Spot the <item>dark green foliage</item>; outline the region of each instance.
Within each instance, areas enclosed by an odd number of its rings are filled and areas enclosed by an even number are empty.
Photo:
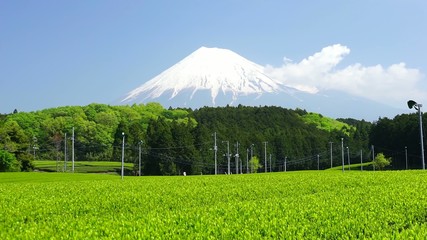
[[[172,150],[173,146],[173,139],[170,126],[163,117],[158,118],[160,119],[150,121],[149,126],[147,130],[147,144],[150,146],[148,150],[148,158],[145,164],[144,173],[148,175],[173,175],[177,174],[176,164],[173,160],[173,154]]]
[[[175,160],[174,162],[177,166],[177,172],[181,175],[184,171],[188,174],[198,174],[202,173],[202,166],[196,149],[193,134],[194,125],[193,127],[191,123],[180,123],[176,121],[173,121],[171,129],[172,139],[173,137],[174,146],[172,155]]]
[[[5,122],[0,130],[0,140],[3,146],[3,149],[8,150],[6,151],[13,152],[22,151],[28,148],[28,144],[29,138],[22,127],[20,125],[17,121],[11,120],[12,121],[7,121]],[[11,116],[15,116],[19,114],[14,114],[16,115],[9,115]]]
[[[415,114],[406,114],[398,115],[392,119],[386,118],[382,118],[373,124],[370,134],[370,143],[375,146],[375,152],[383,152],[385,156],[394,158],[391,167],[394,169],[406,169],[406,164],[405,147],[407,147],[408,164],[408,168],[412,169],[415,168],[422,168],[421,156],[420,154],[421,150],[419,120],[418,114],[414,113]],[[426,114],[422,117],[425,124],[427,121]]]
[[[13,154],[8,152],[9,151],[0,150],[0,172],[13,172],[20,171],[20,167],[19,163],[16,158]]]
[[[32,155],[27,152],[22,152],[18,154],[16,154],[16,157],[19,162],[20,168],[21,171],[28,172],[34,170],[33,157]]]
[[[224,155],[226,151],[226,146],[220,142],[225,141],[230,141],[231,146],[233,146],[238,140],[241,146],[239,153],[246,161],[246,149],[250,148],[251,144],[255,144],[254,151],[254,156],[258,156],[263,164],[265,160],[264,146],[263,142],[268,142],[267,147],[267,157],[272,154],[272,171],[279,171],[283,170],[285,156],[289,162],[288,167],[289,170],[298,169],[310,169],[317,168],[317,163],[311,159],[306,159],[306,157],[321,154],[323,158],[329,158],[329,141],[338,142],[342,136],[345,138],[346,142],[353,141],[355,128],[348,126],[347,129],[334,129],[331,131],[318,128],[316,124],[308,124],[301,119],[309,113],[303,110],[291,110],[278,107],[248,107],[240,106],[238,107],[212,108],[207,107],[196,110],[192,114],[200,126],[201,124],[205,129],[209,129],[211,134],[214,132],[218,133],[219,158],[221,172],[225,172],[226,162]],[[233,155],[236,153],[235,147],[230,147]],[[210,159],[213,159],[213,152],[210,150]],[[209,136],[211,143],[212,148],[213,137]],[[325,163],[321,168],[326,168]],[[209,155],[203,155],[205,159]],[[201,147],[199,151],[203,151]]]
[[[105,174],[116,173],[121,173],[121,162],[101,161],[75,161],[75,166],[74,173],[101,173]],[[33,162],[34,164],[34,169],[41,172],[56,172],[60,168],[61,173],[64,167],[62,163],[59,167],[56,161],[44,160],[37,160]],[[125,163],[124,167],[125,175],[129,175],[132,171],[133,165],[132,163]],[[72,167],[72,163],[68,161],[67,172],[71,172]]]

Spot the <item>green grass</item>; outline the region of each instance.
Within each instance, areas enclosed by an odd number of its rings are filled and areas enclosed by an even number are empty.
[[[75,161],[75,172],[78,173],[120,173],[121,169],[121,162],[94,161]],[[38,160],[34,162],[35,170],[39,171],[56,172],[64,172],[64,162],[59,160],[59,162],[47,160]],[[133,167],[133,163],[125,163],[125,169],[127,173],[131,172]],[[71,161],[67,161],[67,172],[72,171],[72,165]]]
[[[345,171],[305,171],[280,173],[239,175],[155,177],[126,177],[122,181],[119,176],[100,174],[42,173],[0,173],[0,239],[344,239],[426,239],[427,232],[427,171]]]
[[[373,170],[372,163],[373,162],[364,162],[366,163],[361,163],[346,165],[344,165],[344,169],[345,171],[349,169],[349,165],[350,166],[350,170],[354,170],[359,171],[361,170],[361,166],[363,166],[363,170]],[[336,166],[325,170],[341,170],[342,172],[342,165],[338,166]]]
[[[39,183],[56,182],[71,182],[82,181],[103,180],[108,180],[117,179],[118,176],[107,174],[98,174],[68,173],[54,173],[32,172],[15,172],[13,173],[8,172],[4,173],[0,173],[0,183],[33,183],[37,182]]]

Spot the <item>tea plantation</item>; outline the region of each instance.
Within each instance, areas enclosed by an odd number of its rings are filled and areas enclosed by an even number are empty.
[[[362,238],[385,239],[424,239],[427,235],[427,171],[388,171],[384,172],[336,171],[308,171],[265,174],[202,176],[148,177],[126,177],[122,181],[118,175],[65,173],[0,173],[0,239],[185,239],[357,239]]]

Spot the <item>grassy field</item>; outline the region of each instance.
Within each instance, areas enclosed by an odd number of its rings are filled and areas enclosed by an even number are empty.
[[[344,170],[346,171],[351,170],[360,171],[362,170],[361,166],[363,166],[363,170],[373,171],[373,167],[372,162],[366,162],[364,163],[356,163],[349,165],[344,165]],[[338,166],[336,166],[325,170],[338,170],[342,171],[342,165]]]
[[[121,162],[94,161],[75,161],[75,170],[74,168],[75,173],[110,173],[114,174],[116,173],[120,173],[121,169]],[[63,160],[59,162],[48,160],[38,160],[34,161],[35,169],[36,171],[55,172],[63,172],[65,168]],[[132,172],[133,165],[132,163],[125,163],[125,171],[130,174],[131,170]],[[68,160],[66,169],[67,173],[72,171],[72,162]]]
[[[281,173],[238,175],[155,177],[125,177],[123,181],[117,176],[105,174],[38,173],[0,173],[0,239],[103,239],[265,239],[357,239],[362,238],[385,239],[423,239],[427,237],[427,171],[398,171],[372,172],[348,171],[344,173],[337,171],[305,171]]]

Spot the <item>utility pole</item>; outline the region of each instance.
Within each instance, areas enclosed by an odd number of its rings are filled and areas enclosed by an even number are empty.
[[[240,173],[239,172],[239,142],[236,142],[236,152],[235,156],[236,166],[235,165],[236,169],[236,174]]]
[[[229,145],[229,141],[222,141],[222,143],[227,143],[227,154],[228,168],[227,174],[230,174],[231,169],[230,168],[230,160]]]
[[[408,163],[407,150],[407,146],[405,146],[405,158],[406,166],[406,170],[408,170]]]
[[[319,160],[320,156],[318,153],[317,158],[317,170],[320,170],[320,161]]]
[[[350,166],[351,164],[350,161],[349,148],[347,145],[347,154],[348,164],[348,168],[349,172],[351,168]]]
[[[34,161],[36,159],[36,155],[37,143],[37,137],[35,136],[33,136],[33,153]]]
[[[284,168],[285,173],[287,170],[287,158],[285,155]]]
[[[361,171],[363,171],[363,151],[361,148],[360,153],[361,167]]]
[[[123,181],[124,175],[124,155],[125,139],[125,134],[126,133],[122,132],[122,157],[121,161],[122,159],[121,164],[121,178]]]
[[[345,171],[344,168],[344,151],[343,138],[341,138],[341,143],[342,157],[342,171],[344,172]]]
[[[36,157],[36,153],[35,150],[36,150],[36,146],[34,143],[33,148],[33,159],[37,158]]]
[[[253,152],[254,144],[251,144],[250,149],[250,158],[252,161],[253,156]],[[251,163],[250,169],[251,173],[253,170],[253,166]]]
[[[265,151],[264,155],[266,156],[264,156],[265,158],[265,171],[267,174],[267,143],[269,142],[263,142],[265,147],[264,146],[265,150]]]
[[[422,115],[421,109],[422,105],[423,104],[416,104],[415,109],[418,110],[419,117],[420,133],[420,137],[421,151],[422,165],[422,169],[425,170],[425,163],[424,150],[423,133]]]
[[[217,134],[218,133],[214,132],[214,155],[215,171],[215,175],[217,175],[217,149],[218,151],[217,142]]]
[[[375,171],[375,166],[374,162],[375,158],[374,147],[374,145],[371,146],[372,150],[372,159],[373,171]]]
[[[329,142],[330,146],[330,155],[331,165],[331,169],[333,166],[333,159],[332,150],[332,146],[333,142]]]
[[[243,160],[244,159],[240,158],[240,174],[243,174]]]
[[[65,133],[64,142],[64,172],[68,171],[67,170],[67,133]]]
[[[246,151],[247,149],[246,153],[247,151],[246,157],[247,161],[246,168],[248,174],[249,172],[249,150],[247,147]]]
[[[142,139],[139,143],[139,156],[138,171],[138,175],[141,176],[141,151],[142,153],[141,148],[143,143]]]
[[[56,157],[56,172],[59,172],[59,150],[60,146],[56,146],[57,150]]]
[[[74,173],[75,166],[74,151],[74,147],[75,137],[74,126],[72,129],[72,172]]]
[[[270,159],[270,172],[272,172],[272,155],[271,154],[269,155]]]
[[[421,107],[424,105],[414,102],[416,101],[410,100],[407,103],[409,108],[411,109],[414,107],[418,112],[419,117],[420,135],[421,152],[422,168],[424,171],[425,169],[425,163],[424,148],[423,131],[422,116]]]

